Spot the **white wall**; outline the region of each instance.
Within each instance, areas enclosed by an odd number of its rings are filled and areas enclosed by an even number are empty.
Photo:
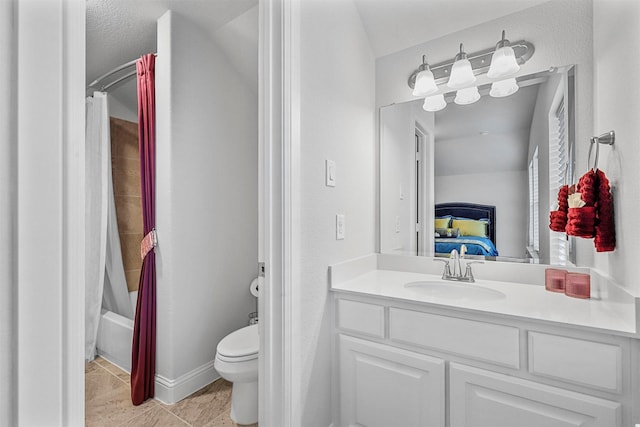
[[[640,256],[640,227],[637,220],[640,204],[638,185],[640,180],[640,100],[636,95],[640,77],[640,56],[629,52],[636,52],[640,36],[640,2],[620,0],[595,0],[593,5],[594,27],[594,121],[592,132],[597,135],[610,130],[616,130],[616,141],[613,149],[602,145],[600,153],[600,168],[607,173],[613,186],[617,246],[615,252],[595,254],[593,265],[606,272],[637,295],[640,295],[640,283],[637,279],[637,263]],[[587,141],[581,141],[585,146]]]
[[[138,122],[137,101],[137,80],[134,76],[126,82],[110,90],[108,99],[109,105],[109,116],[136,123]]]
[[[423,53],[427,55],[429,62],[433,64],[453,59],[458,50],[459,43],[463,41],[466,52],[471,53],[492,47],[499,40],[502,29],[506,30],[507,38],[513,41],[524,39],[535,44],[535,54],[520,70],[516,75],[525,75],[548,69],[551,66],[578,64],[580,103],[587,103],[591,98],[590,84],[592,77],[592,0],[554,0],[534,7],[438,38],[377,59],[376,64],[376,104],[380,106],[415,99],[406,83],[409,74],[420,65]],[[589,122],[591,115],[590,110],[585,110],[585,123]]]
[[[461,201],[484,204],[495,205],[497,222],[495,243],[500,256],[523,258],[525,254],[527,231],[527,217],[523,213],[528,205],[528,178],[527,171],[502,171],[493,173],[482,173],[463,175],[450,175],[436,176],[437,184],[435,190],[435,203],[457,202]]]
[[[257,100],[205,32],[178,14],[169,11],[158,20],[158,54],[156,66],[157,112],[157,155],[156,214],[159,245],[157,249],[157,374],[169,381],[181,381],[179,377],[202,368],[204,377],[215,375],[212,365],[218,343],[226,334],[247,324],[249,311],[255,311],[255,299],[249,294],[249,285],[257,273]]]
[[[258,4],[227,23],[217,30],[213,35],[217,45],[223,52],[238,73],[240,73],[246,83],[256,96],[258,92],[258,14]]]
[[[300,2],[299,43],[300,66],[298,78],[300,82],[300,220],[299,229],[300,253],[294,255],[294,264],[299,273],[294,304],[299,335],[294,337],[300,356],[300,393],[294,396],[300,400],[300,420],[294,420],[293,425],[327,427],[331,422],[331,325],[328,286],[328,265],[344,260],[374,252],[376,175],[375,169],[374,112],[374,58],[353,1],[332,1],[310,0]],[[325,187],[325,159],[335,160],[337,167],[337,184],[335,188]],[[346,240],[335,240],[335,213],[344,213],[346,218]]]
[[[0,380],[0,425],[16,425],[17,403],[15,388],[16,381],[15,366],[17,362],[16,319],[16,297],[15,276],[16,258],[14,254],[15,236],[14,231],[17,223],[16,206],[17,163],[16,124],[16,106],[15,79],[17,75],[16,62],[15,33],[17,29],[14,23],[14,1],[2,1],[0,5],[0,219]]]

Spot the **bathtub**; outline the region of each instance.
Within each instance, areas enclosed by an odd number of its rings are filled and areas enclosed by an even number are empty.
[[[118,314],[114,312],[103,309],[99,323],[96,346],[98,355],[128,372],[131,371],[132,339],[133,335],[133,320]],[[135,311],[135,303],[137,296],[137,292],[131,292],[130,296]]]

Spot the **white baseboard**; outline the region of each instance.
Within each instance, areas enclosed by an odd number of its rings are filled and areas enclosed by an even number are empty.
[[[173,380],[167,378],[161,375],[156,374],[155,379],[155,394],[154,398],[165,404],[173,404],[192,394],[207,385],[221,377],[214,368],[214,362],[213,360]]]

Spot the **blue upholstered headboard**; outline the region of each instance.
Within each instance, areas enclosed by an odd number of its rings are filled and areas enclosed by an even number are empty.
[[[488,236],[495,245],[496,243],[496,227],[495,206],[461,202],[453,202],[449,203],[435,204],[435,216],[438,217],[450,215],[456,217],[460,217],[472,219],[489,219],[490,222],[488,226]]]

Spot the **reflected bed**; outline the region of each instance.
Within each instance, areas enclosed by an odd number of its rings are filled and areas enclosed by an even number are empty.
[[[467,247],[467,253],[471,255],[498,256],[498,252],[495,246],[496,227],[495,214],[495,206],[478,204],[463,202],[456,202],[454,203],[446,203],[436,204],[435,209],[435,217],[438,219],[447,218],[451,219],[449,226],[454,230],[454,234],[448,233],[449,237],[445,234],[436,231],[435,242],[435,254],[448,254],[455,248],[459,253],[462,243]],[[476,225],[478,221],[483,223],[482,232],[472,233],[469,229],[465,230],[456,229],[456,225]]]

